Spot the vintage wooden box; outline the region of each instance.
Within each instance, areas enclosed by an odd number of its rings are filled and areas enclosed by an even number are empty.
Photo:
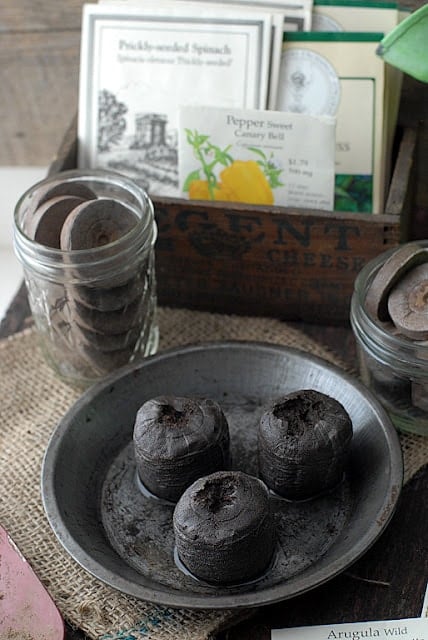
[[[271,208],[238,204],[209,203],[167,198],[153,198],[159,233],[156,249],[156,262],[159,304],[230,313],[271,316],[288,320],[302,320],[315,323],[342,325],[348,322],[350,301],[355,277],[364,264],[373,257],[407,239],[408,212],[411,205],[416,141],[416,129],[409,128],[402,131],[398,141],[398,149],[384,214],[378,215],[346,213],[276,207]],[[51,173],[76,167],[76,126],[74,122],[66,134],[57,156],[50,169]]]

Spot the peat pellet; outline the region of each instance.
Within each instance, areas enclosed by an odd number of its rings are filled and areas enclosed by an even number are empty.
[[[59,180],[55,182],[49,182],[49,184],[42,184],[34,190],[28,203],[28,207],[26,215],[27,218],[31,218],[35,211],[46,202],[51,199],[64,196],[80,198],[83,201],[95,199],[97,198],[97,194],[85,184],[81,182],[68,182],[63,180]]]
[[[391,291],[388,300],[388,310],[392,320],[399,331],[408,338],[419,341],[428,339],[428,262],[415,267],[404,275]]]
[[[137,412],[133,434],[134,451],[138,475],[141,482],[148,491],[159,498],[175,503],[186,488],[197,478],[208,473],[229,467],[229,428],[224,414],[218,403],[213,400],[176,396],[159,396],[145,402]]]
[[[118,286],[102,287],[97,285],[91,286],[92,285],[76,284],[70,287],[70,295],[87,307],[102,311],[115,311],[135,301],[137,297],[141,297],[147,285],[145,275],[135,271],[125,283]]]
[[[85,250],[92,249],[113,243],[126,234],[138,223],[138,217],[130,208],[116,200],[105,198],[98,198],[97,200],[87,201],[78,206],[68,217],[63,226],[61,233],[61,250]]]
[[[73,326],[73,330],[78,336],[79,341],[86,347],[105,352],[114,351],[125,349],[134,348],[142,331],[139,325],[122,333],[112,334],[100,333],[82,326],[75,322]]]
[[[80,198],[84,200],[91,200],[97,198],[97,194],[87,185],[78,181],[68,181],[59,179],[57,182],[46,184],[37,189],[34,193],[35,204],[38,207],[46,201],[55,197],[62,196],[72,196]]]
[[[80,326],[99,333],[109,335],[123,333],[141,324],[141,315],[143,311],[143,301],[139,298],[132,303],[114,311],[100,311],[96,309],[88,307],[75,299],[70,300],[73,315],[72,320],[76,321]]]
[[[388,297],[392,288],[410,269],[424,262],[428,262],[428,252],[420,246],[416,244],[406,244],[399,248],[385,261],[376,274],[369,286],[365,300],[365,306],[367,311],[375,320],[386,321],[390,320],[388,308]]]
[[[305,500],[323,493],[333,488],[342,480],[353,434],[352,423],[349,415],[341,403],[327,395],[312,389],[304,389],[292,393],[277,400],[261,416],[258,433],[258,455],[260,476],[271,490],[280,496],[292,500]]]
[[[229,585],[249,582],[263,575],[269,569],[275,550],[275,537],[269,498],[267,488],[259,479],[239,471],[227,471],[214,473],[198,479],[185,491],[177,503],[173,516],[173,525],[177,557],[182,564],[195,578],[217,585]]]
[[[67,217],[75,207],[84,202],[82,198],[71,196],[57,196],[45,201],[28,217],[26,228],[27,235],[33,240],[45,246],[60,249],[60,236],[63,225]]]
[[[91,368],[99,374],[105,374],[113,371],[129,363],[133,355],[135,350],[132,345],[121,349],[104,351],[92,346],[81,344],[79,348],[85,360],[90,364]]]

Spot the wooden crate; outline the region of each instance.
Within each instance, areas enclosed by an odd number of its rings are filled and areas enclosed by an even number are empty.
[[[355,277],[366,262],[380,253],[407,239],[408,215],[411,205],[415,150],[417,137],[415,129],[407,128],[402,133],[384,214],[378,215],[245,205],[200,202],[160,197],[153,198],[159,231],[156,249],[156,264],[159,304],[230,313],[272,316],[287,320],[302,320],[315,323],[341,325],[348,323],[350,302]],[[74,122],[66,135],[57,156],[50,169],[50,174],[75,167],[77,154],[76,127]]]

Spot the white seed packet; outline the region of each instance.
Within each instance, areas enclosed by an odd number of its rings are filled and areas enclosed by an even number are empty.
[[[333,205],[335,138],[335,118],[327,116],[316,117],[307,115],[266,111],[183,106],[180,110],[179,129],[179,161],[180,187],[183,197],[202,200],[244,202],[261,205],[331,210]]]
[[[185,103],[245,108],[266,108],[271,50],[272,20],[270,13],[233,10],[218,12],[216,7],[208,7],[198,15],[182,2],[159,4],[148,3],[138,6],[126,3],[87,4],[83,10],[78,130],[78,165],[85,168],[102,167],[117,170],[134,178],[152,195],[176,196],[178,192],[178,107]]]
[[[271,640],[338,640],[348,638],[354,640],[390,638],[406,638],[406,640],[428,640],[428,618],[411,618],[406,619],[335,624],[272,630],[271,635]]]

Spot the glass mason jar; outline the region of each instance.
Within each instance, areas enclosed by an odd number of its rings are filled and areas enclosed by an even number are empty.
[[[350,320],[357,345],[360,374],[364,382],[384,406],[398,430],[405,432],[428,436],[428,341],[419,341],[410,339],[395,329],[392,321],[375,321],[367,311],[365,302],[368,290],[376,274],[384,263],[397,249],[393,249],[385,252],[369,262],[358,274],[355,283],[351,304]],[[428,263],[428,241],[407,244],[423,248],[427,253],[426,259]]]
[[[64,380],[81,387],[86,387],[119,367],[156,351],[158,344],[158,333],[156,321],[156,289],[154,251],[157,231],[152,203],[145,191],[132,180],[118,173],[102,170],[72,170],[59,173],[36,184],[23,194],[16,206],[14,218],[14,249],[23,266],[30,307],[46,358],[51,365]],[[71,229],[81,243],[64,247],[63,235],[66,224],[76,209],[67,214],[64,202],[86,206],[88,200],[96,200],[96,221],[90,229],[75,222]],[[124,232],[109,235],[104,230],[108,228],[115,213],[114,225],[122,225]],[[98,245],[91,246],[90,241],[95,233]],[[59,214],[52,204],[60,200]],[[122,215],[130,223],[124,226],[120,221]]]

